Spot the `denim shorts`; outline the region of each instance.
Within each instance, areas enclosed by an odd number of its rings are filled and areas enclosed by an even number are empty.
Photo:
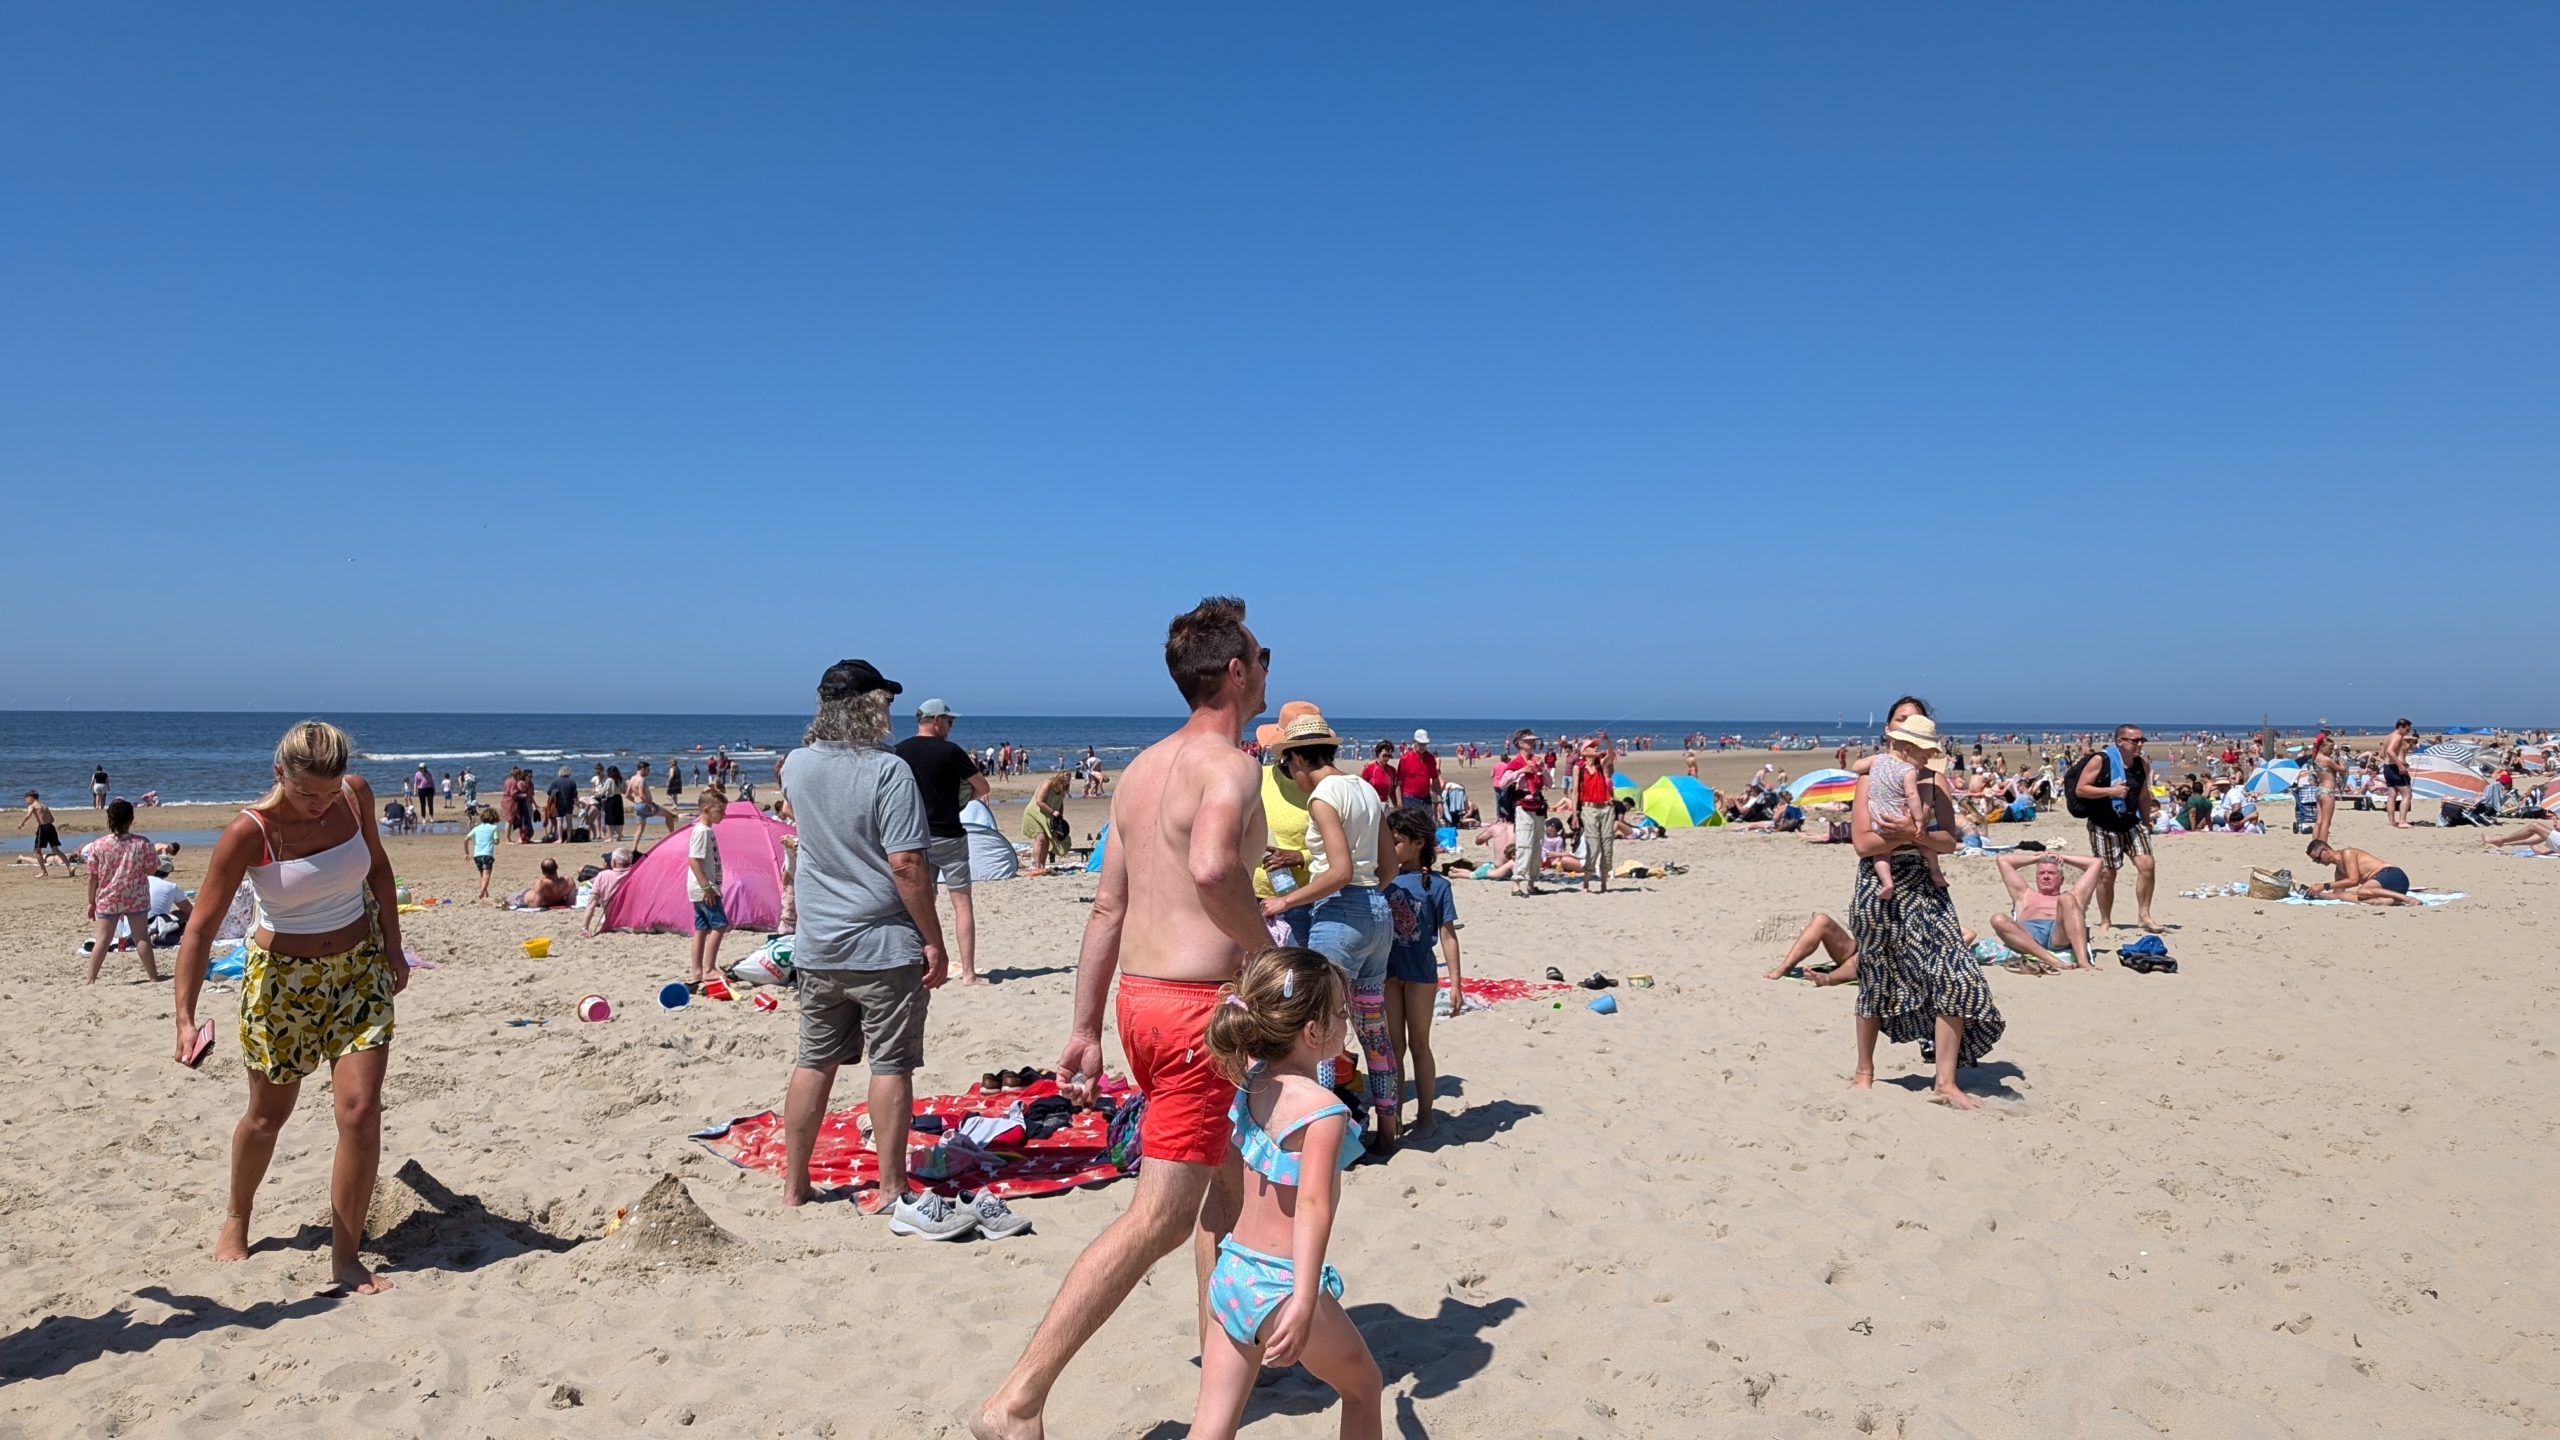
[[[719,900],[693,902],[694,928],[697,932],[725,930],[731,925]]]
[[[1382,990],[1395,930],[1385,897],[1375,886],[1347,886],[1314,906],[1307,944],[1345,972],[1356,990]]]

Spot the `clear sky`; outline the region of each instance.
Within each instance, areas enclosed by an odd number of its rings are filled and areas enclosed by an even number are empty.
[[[2248,7],[1504,5],[717,6],[11,6],[0,40],[0,482],[12,551],[0,707],[797,711],[826,662],[853,654],[978,714],[1165,712],[1162,624],[1206,592],[1240,593],[1276,656],[1275,691],[1355,714],[1759,716],[1861,712],[1916,687],[1953,715],[2560,722],[2550,626],[2560,366],[2560,8],[2523,4]]]

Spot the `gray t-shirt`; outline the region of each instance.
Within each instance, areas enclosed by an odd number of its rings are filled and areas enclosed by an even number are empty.
[[[796,969],[879,970],[923,963],[922,938],[897,889],[887,860],[891,854],[926,850],[928,842],[927,816],[911,769],[896,753],[884,747],[817,742],[786,755],[782,783],[800,839],[795,889],[798,928],[792,960]]]

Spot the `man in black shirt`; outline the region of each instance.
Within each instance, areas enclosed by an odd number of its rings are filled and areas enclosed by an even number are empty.
[[[2145,932],[2160,933],[2150,910],[2156,878],[2151,841],[2151,818],[2158,804],[2149,787],[2149,770],[2141,750],[2146,738],[2138,726],[2127,724],[2117,727],[2114,744],[2085,758],[2077,769],[2073,790],[2087,818],[2091,848],[2102,865],[2096,897],[2101,928],[2111,928],[2116,873],[2128,859],[2136,869],[2135,887],[2139,924]]]
[[[562,765],[556,777],[547,788],[552,813],[548,828],[548,839],[554,842],[566,841],[570,835],[580,798],[580,790],[568,766]]]
[[[926,818],[928,833],[927,863],[952,898],[958,941],[957,950],[961,985],[984,985],[975,968],[973,907],[967,833],[960,821],[960,809],[970,799],[983,799],[991,788],[974,757],[948,739],[956,715],[943,700],[927,699],[916,710],[918,733],[893,747],[914,773]]]

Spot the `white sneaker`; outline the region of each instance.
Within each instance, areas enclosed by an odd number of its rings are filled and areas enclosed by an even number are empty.
[[[1006,1238],[1030,1230],[1032,1222],[1029,1217],[1011,1211],[1004,1201],[987,1190],[982,1189],[972,1193],[965,1191],[961,1197],[961,1211],[974,1217],[982,1233],[989,1238]]]
[[[956,1207],[946,1198],[935,1192],[924,1191],[900,1200],[891,1208],[889,1228],[894,1235],[916,1236],[939,1241],[960,1240],[977,1231],[980,1222],[975,1212]]]

